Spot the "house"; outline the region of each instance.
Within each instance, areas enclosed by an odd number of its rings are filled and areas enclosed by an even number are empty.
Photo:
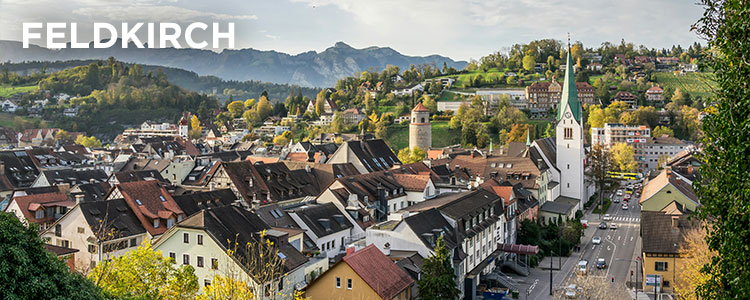
[[[310,142],[306,141],[301,141],[303,142],[298,142],[290,148],[290,153],[287,157],[287,160],[308,161],[314,162],[325,163],[330,156],[338,149],[338,145],[334,143],[328,143],[315,145]],[[303,152],[304,156],[294,156],[294,154],[298,154]]]
[[[683,150],[671,157],[667,162],[665,167],[667,167],[671,169],[674,176],[686,182],[687,184],[692,185],[693,181],[700,179],[700,174],[699,170],[702,164],[702,163],[695,155],[700,151],[693,146],[688,146]]]
[[[334,101],[330,99],[324,99],[325,102],[323,103],[324,109],[323,108],[323,113],[328,114],[333,114],[337,109],[337,107]],[[306,109],[307,112],[312,112],[312,113],[316,112],[316,99],[311,99]]]
[[[416,281],[374,246],[371,245],[349,254],[344,257],[309,285],[306,290],[306,296],[313,300],[322,299],[382,299],[386,300],[397,299],[412,299],[411,288]]]
[[[74,117],[78,115],[79,110],[80,109],[76,107],[74,108],[67,108],[63,110],[63,115],[66,117]]]
[[[175,264],[193,266],[201,289],[210,285],[214,275],[236,274],[241,280],[256,287],[260,285],[270,293],[277,295],[282,299],[293,299],[294,290],[299,283],[304,283],[304,275],[302,266],[309,262],[307,258],[288,243],[288,235],[274,230],[253,213],[241,207],[231,205],[203,209],[165,232],[153,245],[154,249],[160,251],[166,257],[170,257]],[[250,267],[251,260],[264,259],[245,247],[249,244],[265,243],[266,240],[273,243],[278,251],[279,263],[276,278],[268,279],[259,274],[263,271]],[[268,261],[265,265],[276,263]],[[268,297],[258,297],[263,300]]]
[[[667,64],[672,65],[677,64],[680,62],[679,58],[675,57],[657,57],[656,60],[658,63],[663,64]]]
[[[533,109],[556,109],[562,94],[562,85],[553,78],[548,82],[535,82],[525,88],[525,97],[528,102],[528,108]],[[585,104],[598,104],[595,98],[595,91],[593,87],[586,82],[576,82],[577,96],[580,101]]]
[[[653,170],[662,167],[659,163],[665,163],[670,158],[679,153],[688,147],[688,144],[679,139],[664,135],[666,136],[654,137],[650,138],[645,145],[641,146],[641,153],[644,160],[642,161],[638,161],[644,169]]]
[[[659,211],[671,203],[676,202],[686,209],[694,212],[700,204],[696,195],[691,185],[684,181],[678,176],[674,175],[671,169],[668,168],[663,170],[654,178],[647,181],[644,185],[639,202],[642,211]]]
[[[13,214],[25,223],[29,223],[38,224],[42,230],[46,228],[64,215],[70,209],[77,203],[71,199],[65,193],[59,192],[54,192],[12,197],[4,211]]]
[[[17,144],[17,135],[15,131],[11,128],[6,128],[2,127],[4,128],[0,128],[0,147],[4,148],[8,148],[15,147]]]
[[[387,170],[396,165],[402,164],[399,159],[382,139],[374,139],[372,140],[357,140],[344,142],[328,160],[327,163],[352,163],[360,173],[367,173],[376,171]]]
[[[20,189],[30,187],[36,179],[39,171],[29,155],[24,151],[0,151],[0,196],[6,196],[12,193],[14,189]]]
[[[593,62],[595,63],[592,63],[588,64],[587,69],[591,70],[592,71],[601,71],[603,66],[601,63]]]
[[[114,200],[85,202],[78,203],[64,215],[42,233],[42,237],[57,246],[79,250],[75,256],[75,269],[82,272],[87,272],[93,269],[99,261],[105,260],[124,255],[138,246],[145,240],[151,237],[133,211],[123,198]]]
[[[115,185],[105,198],[108,200],[120,199],[124,199],[128,206],[134,213],[136,217],[149,234],[154,237],[161,235],[168,229],[172,227],[178,222],[182,221],[186,216],[174,200],[169,192],[156,180],[147,181],[127,182]]]
[[[44,244],[45,249],[56,256],[59,259],[65,262],[65,263],[71,271],[76,271],[75,266],[75,253],[79,252],[79,250],[70,248],[64,247],[48,244]]]
[[[188,191],[181,195],[174,195],[173,198],[182,211],[188,216],[191,216],[199,212],[204,209],[206,209],[231,205],[237,203],[237,198],[231,190],[227,189],[220,189],[222,190],[204,191]]]
[[[400,89],[396,89],[392,91],[391,92],[395,95],[401,97],[406,96],[410,96],[417,92],[424,92],[424,87],[420,84],[416,84]]]
[[[684,258],[680,253],[680,249],[685,243],[685,236],[688,231],[699,227],[698,222],[690,216],[691,211],[674,201],[662,209],[655,211],[641,211],[642,251],[642,261],[641,268],[646,280],[642,280],[641,288],[645,292],[653,292],[657,286],[661,292],[674,292],[674,288],[680,280],[686,280],[677,276],[677,270],[684,262]]]
[[[629,92],[625,91],[620,91],[612,98],[611,102],[617,101],[626,102],[624,103],[628,104],[631,109],[636,109],[638,106],[637,99],[638,101],[637,96]]]
[[[135,171],[125,171],[113,173],[107,180],[111,185],[115,185],[121,183],[153,180],[157,181],[164,185],[172,184],[168,180],[164,179],[160,173],[156,170],[137,170]]]
[[[504,184],[493,179],[485,182],[480,186],[488,191],[492,192],[498,196],[503,200],[506,223],[505,234],[503,241],[504,244],[515,244],[516,240],[518,224],[517,217],[519,211],[517,198],[515,195],[514,187],[510,183]]]
[[[27,129],[23,131],[21,136],[18,140],[18,147],[22,148],[25,147],[37,147],[49,144],[53,144],[55,135],[60,129],[58,128],[45,128],[41,129]]]
[[[361,109],[357,108],[350,108],[345,110],[340,113],[340,116],[344,122],[344,123],[351,124],[358,124],[364,119],[367,117],[366,115]]]
[[[658,86],[653,86],[646,91],[646,100],[648,101],[655,102],[659,102],[664,101],[663,94],[663,89]]]
[[[334,116],[334,114],[332,113],[324,113],[319,116],[319,120],[313,123],[316,125],[321,126],[325,126],[329,125],[333,122]]]
[[[41,187],[66,184],[70,186],[86,183],[97,183],[106,182],[108,178],[107,174],[102,170],[98,169],[86,170],[64,169],[57,169],[53,170],[43,170],[31,186],[32,187]]]
[[[354,225],[345,217],[344,213],[332,203],[319,204],[305,205],[301,207],[293,209],[288,212],[290,217],[292,218],[299,228],[306,230],[306,233],[326,257],[333,258],[340,254],[351,236],[351,232]]]
[[[410,114],[405,114],[395,118],[394,120],[394,124],[400,124],[400,123],[405,121],[407,122],[411,119]]]
[[[15,112],[19,107],[19,106],[15,100],[11,99],[6,99],[1,102],[0,101],[1,108],[2,106],[2,111],[9,112]]]

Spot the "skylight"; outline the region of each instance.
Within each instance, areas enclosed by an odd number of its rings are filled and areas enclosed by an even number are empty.
[[[142,204],[142,202],[138,199],[134,200],[136,201],[137,205],[141,206]]]

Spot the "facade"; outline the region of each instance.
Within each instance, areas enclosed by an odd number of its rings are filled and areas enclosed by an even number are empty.
[[[419,147],[421,149],[426,151],[428,149],[432,146],[432,140],[431,135],[432,135],[430,119],[430,112],[421,102],[411,111],[411,121],[409,125],[409,148]]]
[[[166,123],[155,123],[151,121],[145,121],[139,128],[131,129],[126,129],[121,136],[126,137],[132,136],[139,137],[160,137],[158,136],[169,137],[180,136],[180,128],[174,124]]]
[[[686,209],[694,212],[700,204],[697,197],[693,191],[692,186],[674,174],[671,169],[665,169],[656,177],[646,182],[643,188],[639,202],[642,211],[660,211],[674,201]]]
[[[649,170],[657,169],[660,161],[665,162],[685,149],[688,145],[688,144],[676,138],[664,136],[665,137],[654,137],[649,139],[647,144],[641,149],[644,159],[640,164],[642,168]]]
[[[528,99],[528,108],[533,109],[556,109],[561,100],[563,87],[554,78],[551,82],[535,82],[526,88],[526,99]],[[594,88],[589,84],[585,82],[575,82],[576,91],[576,95],[579,101],[584,104],[598,104],[595,98]]]
[[[651,293],[657,290],[661,292],[673,293],[676,283],[686,279],[678,277],[676,271],[684,261],[680,254],[680,248],[685,242],[685,233],[699,226],[695,220],[690,218],[690,211],[674,202],[660,211],[643,211],[641,217],[642,238],[643,242],[641,255],[643,259],[641,267],[645,278],[641,282],[641,287],[644,292]]]
[[[636,109],[638,106],[637,100],[637,96],[629,92],[624,91],[620,91],[613,97],[612,102],[617,101],[626,102],[624,103],[628,104],[631,109]]]
[[[351,124],[358,124],[364,119],[367,117],[365,113],[359,109],[357,108],[350,108],[345,110],[340,113],[341,114],[340,116],[344,122],[344,123]]]
[[[373,139],[371,140],[352,140],[344,142],[329,158],[326,163],[330,164],[339,163],[352,163],[361,174],[392,169],[394,165],[402,164],[398,158],[382,139]]]
[[[663,89],[658,86],[653,86],[646,91],[646,99],[647,101],[656,102],[661,102],[664,100],[663,97]]]
[[[601,144],[604,148],[608,149],[619,143],[625,143],[631,146],[634,150],[635,160],[641,168],[647,168],[656,164],[651,164],[650,160],[654,154],[647,154],[660,151],[649,150],[649,143],[651,140],[651,129],[645,125],[626,125],[618,123],[606,123],[603,128],[591,128],[591,138],[592,144]]]

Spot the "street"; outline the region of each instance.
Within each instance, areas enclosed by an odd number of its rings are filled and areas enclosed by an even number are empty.
[[[635,283],[637,273],[639,283],[643,281],[640,271],[640,265],[636,265],[636,261],[640,255],[639,250],[641,246],[640,233],[640,208],[636,199],[629,201],[627,210],[622,209],[625,190],[623,186],[623,196],[617,196],[615,191],[611,192],[611,200],[617,199],[619,203],[612,203],[606,212],[612,219],[608,221],[604,221],[604,215],[595,214],[588,210],[584,213],[583,219],[588,220],[588,225],[581,240],[580,251],[572,253],[570,257],[563,257],[561,268],[558,263],[559,258],[553,257],[553,289],[557,290],[566,286],[575,275],[578,263],[582,259],[588,261],[589,276],[596,279],[610,282],[614,279],[614,284],[618,285],[625,289],[633,286],[629,282]],[[545,258],[536,268],[532,269],[529,277],[512,276],[517,282],[522,295],[521,299],[549,299],[553,298],[549,295],[549,258]],[[596,269],[596,263],[598,258],[604,258],[607,267],[603,269]],[[601,243],[596,245],[591,241],[594,236],[600,237]],[[599,229],[599,222],[607,222],[607,229]],[[611,223],[616,223],[617,229],[609,229]],[[526,298],[526,290],[532,288]]]

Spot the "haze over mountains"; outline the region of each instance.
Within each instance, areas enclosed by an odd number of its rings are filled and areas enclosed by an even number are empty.
[[[269,82],[294,84],[309,87],[331,87],[340,78],[353,75],[365,70],[372,69],[379,72],[388,65],[394,65],[404,69],[410,65],[433,64],[441,69],[444,62],[450,67],[461,69],[467,65],[466,61],[455,61],[447,57],[437,55],[423,56],[406,56],[388,47],[370,47],[362,49],[356,49],[342,42],[336,44],[320,53],[313,51],[292,55],[275,51],[263,51],[250,48],[237,50],[225,50],[219,53],[207,50],[166,48],[162,49],[139,49],[132,45],[123,50],[119,41],[115,46],[105,49],[67,49],[53,50],[33,45],[26,49],[22,49],[22,43],[17,41],[0,41],[0,61],[6,62],[83,60],[88,59],[105,59],[112,56],[121,61],[178,68],[196,72],[200,75],[212,75],[228,80],[257,80]]]

